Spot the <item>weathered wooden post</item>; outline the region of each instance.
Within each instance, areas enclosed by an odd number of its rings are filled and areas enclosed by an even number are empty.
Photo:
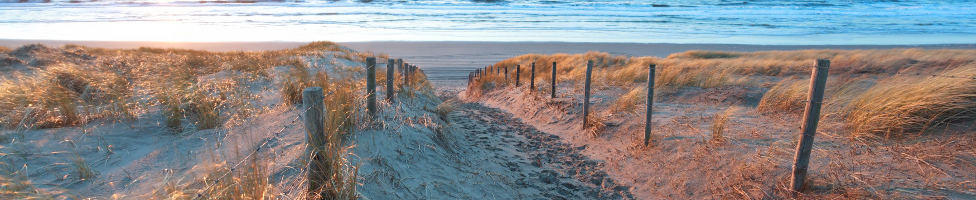
[[[403,78],[404,83],[402,84],[406,87],[408,87],[410,86],[409,79],[410,76],[409,67],[410,66],[409,63],[404,63],[404,68],[403,66],[404,71],[403,74],[404,80]]]
[[[654,86],[656,64],[650,64],[649,67],[648,77],[647,90],[646,112],[645,127],[644,142],[644,146],[648,146],[650,141],[650,137],[652,125],[652,114],[653,106]]]
[[[515,76],[515,86],[518,87],[520,86],[520,65],[516,65]]]
[[[535,77],[534,72],[535,74],[535,62],[532,62],[531,65],[530,82],[530,92],[534,92],[535,90],[534,83]]]
[[[308,158],[309,167],[307,176],[308,184],[307,194],[311,196],[318,196],[318,193],[327,182],[323,177],[324,169],[328,168],[322,160],[322,154],[326,145],[326,140],[324,132],[324,120],[323,89],[320,87],[311,87],[303,89],[302,98],[303,103],[302,109],[303,111],[302,116],[304,123],[306,135],[306,153],[309,157]]]
[[[392,103],[394,94],[393,88],[394,80],[393,82],[394,76],[394,59],[388,59],[387,63],[386,84],[386,98],[388,102]]]
[[[555,62],[552,63],[551,82],[551,98],[556,98],[556,71],[557,63]]]
[[[397,69],[400,74],[403,75],[403,60],[401,59],[397,59]]]
[[[375,117],[376,111],[376,79],[375,75],[376,59],[375,57],[369,57],[366,59],[367,69],[366,84],[367,84],[366,88],[367,102],[367,110],[370,117]]]
[[[505,66],[503,67],[504,71],[504,77],[506,81],[506,84],[509,77],[508,69],[507,66]]]
[[[586,69],[584,85],[584,91],[583,114],[583,129],[586,129],[588,124],[589,105],[591,74],[593,63],[592,59],[587,62]]]
[[[812,70],[808,100],[806,105],[802,127],[802,135],[797,147],[791,179],[791,189],[798,192],[802,189],[807,171],[814,138],[819,120],[819,115],[824,94],[825,86],[828,74],[829,60],[825,59],[818,59],[816,65]]]

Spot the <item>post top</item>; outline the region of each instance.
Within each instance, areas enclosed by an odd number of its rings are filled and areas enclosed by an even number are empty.
[[[816,67],[819,68],[828,68],[830,64],[830,60],[828,59],[817,59],[816,63]]]
[[[308,93],[313,92],[318,93],[322,93],[323,89],[320,87],[308,87],[303,90],[303,93]]]

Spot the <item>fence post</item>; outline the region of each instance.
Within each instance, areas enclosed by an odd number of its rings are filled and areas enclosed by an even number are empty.
[[[557,63],[555,62],[552,63],[551,82],[551,98],[556,98],[556,71]]]
[[[387,63],[386,84],[387,93],[386,94],[386,99],[391,103],[393,102],[394,90],[393,92],[394,76],[394,59],[388,59]]]
[[[404,76],[404,81],[403,85],[406,87],[408,87],[410,86],[409,79],[410,75],[409,68],[410,64],[408,63],[404,63],[403,72],[404,70],[403,78]]]
[[[587,128],[588,121],[590,92],[591,73],[593,64],[593,60],[588,60],[586,67],[586,71],[584,85],[583,119],[583,129]]]
[[[321,154],[326,144],[324,130],[324,126],[323,113],[324,109],[323,100],[323,89],[320,87],[312,87],[303,89],[302,98],[303,104],[302,109],[303,111],[302,116],[304,123],[307,144],[306,149],[306,155],[308,155],[309,166],[307,179],[309,184],[307,191],[309,196],[317,196],[322,187],[326,184],[328,180],[324,180],[322,174],[326,168],[321,160],[323,159]]]
[[[375,117],[376,111],[376,79],[375,75],[376,61],[376,57],[369,57],[366,59],[367,69],[366,83],[367,105],[367,110],[370,117]]]
[[[506,81],[506,83],[509,77],[508,69],[507,66],[505,66],[503,67],[504,71],[504,77]]]
[[[516,65],[515,76],[515,86],[518,87],[520,86],[520,65]]]
[[[649,144],[652,125],[652,112],[653,108],[654,86],[656,64],[650,64],[649,67],[647,88],[646,115],[645,123],[644,146],[648,146]]]
[[[535,77],[534,72],[535,74],[535,62],[532,62],[531,65],[530,82],[530,91],[534,92],[535,90],[534,83]]]
[[[403,60],[401,59],[397,59],[397,70],[402,76],[403,74]]]
[[[819,116],[824,93],[827,76],[828,76],[829,60],[825,59],[818,59],[816,65],[812,72],[809,93],[802,126],[802,135],[797,147],[791,179],[791,189],[798,192],[802,189],[807,171],[814,138],[819,120]]]

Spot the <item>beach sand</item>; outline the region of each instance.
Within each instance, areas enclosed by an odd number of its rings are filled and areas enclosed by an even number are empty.
[[[697,179],[702,172],[722,175],[708,165],[683,165],[680,161],[695,160],[705,163],[722,163],[720,158],[750,158],[754,149],[772,149],[779,167],[770,171],[781,175],[792,146],[790,131],[795,131],[795,123],[746,111],[737,112],[744,117],[733,119],[736,129],[725,136],[741,139],[734,145],[719,146],[727,150],[714,150],[701,139],[709,128],[708,117],[731,106],[751,110],[751,106],[707,101],[707,92],[689,92],[677,100],[659,99],[655,116],[656,134],[663,136],[660,148],[649,152],[668,156],[635,157],[632,129],[613,129],[614,133],[595,139],[579,134],[577,108],[579,95],[565,95],[552,101],[532,101],[520,90],[498,90],[482,99],[468,99],[462,88],[466,72],[509,57],[527,53],[578,53],[590,51],[603,51],[619,55],[664,57],[672,53],[695,49],[741,51],[805,49],[952,48],[976,48],[971,45],[892,46],[780,46],[693,44],[531,43],[459,42],[370,42],[341,44],[357,50],[385,53],[422,67],[438,91],[439,98],[433,95],[399,96],[394,104],[380,102],[382,128],[357,132],[351,162],[359,164],[360,194],[370,198],[447,199],[528,199],[651,198],[702,197],[680,192],[703,191],[708,182]],[[292,167],[301,153],[304,134],[297,120],[299,112],[288,107],[280,107],[254,117],[248,125],[221,131],[206,130],[193,133],[193,137],[172,134],[159,124],[163,114],[157,112],[129,123],[88,124],[77,127],[30,130],[21,136],[26,142],[7,148],[12,152],[77,152],[69,155],[30,157],[32,181],[40,183],[61,183],[68,171],[49,172],[44,166],[58,166],[66,160],[77,159],[96,174],[96,178],[83,184],[68,184],[67,193],[106,197],[118,194],[128,198],[155,194],[175,169],[177,175],[191,176],[210,173],[201,168],[210,160],[229,162],[240,160],[235,148],[252,149],[272,164],[270,181],[283,197],[294,197],[302,192],[290,180],[301,173]],[[111,48],[135,48],[142,46],[197,49],[218,51],[283,49],[294,47],[305,43],[172,43],[29,41],[0,40],[0,45],[14,48],[23,44],[40,43],[52,46],[71,44]],[[251,86],[262,97],[261,105],[277,105],[275,84],[262,82]],[[623,91],[597,90],[594,100],[603,108]],[[973,198],[967,191],[955,193],[923,191],[921,195],[948,195],[954,198]],[[639,122],[618,118],[607,123],[619,127],[632,127]],[[828,133],[817,140],[840,143],[848,138]],[[743,174],[752,165],[735,165],[728,174]],[[318,64],[314,66],[362,66],[360,62],[344,61],[338,64]],[[444,99],[454,102],[449,112],[441,113]],[[913,163],[903,160],[895,166],[910,169]],[[963,141],[970,136],[962,135],[949,139]],[[565,110],[553,110],[544,105],[557,105]],[[578,89],[564,84],[559,90]],[[44,141],[71,141],[70,145]],[[954,147],[972,147],[965,143],[957,143]],[[679,163],[660,168],[659,163]],[[827,150],[846,152],[844,147]],[[330,59],[318,58],[309,62],[320,62]],[[866,154],[855,160],[870,160]],[[381,89],[377,96],[387,96]],[[27,164],[27,157],[17,161]],[[901,152],[877,150],[888,153]]]

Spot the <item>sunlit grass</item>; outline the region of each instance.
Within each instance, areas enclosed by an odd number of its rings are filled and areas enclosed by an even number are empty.
[[[899,136],[905,134],[923,134],[929,131],[938,130],[943,125],[954,122],[976,119],[976,79],[954,78],[936,76],[924,77],[895,76],[880,81],[876,86],[872,87],[862,94],[856,96],[847,108],[848,113],[847,120],[855,134],[876,134],[886,136]],[[969,65],[936,75],[962,77],[976,77],[976,67]]]
[[[250,52],[212,52],[192,50],[147,48],[129,49],[104,49],[70,45],[60,48],[52,48],[36,45],[17,48],[18,55],[45,62],[15,62],[9,67],[27,69],[0,77],[0,127],[11,129],[38,129],[84,125],[97,120],[126,121],[161,114],[160,126],[165,126],[177,133],[191,133],[195,130],[210,129],[226,129],[242,123],[248,118],[266,109],[255,105],[262,94],[254,93],[254,89],[278,89],[277,94],[266,98],[281,98],[279,106],[289,107],[297,105],[303,88],[317,86],[326,88],[325,106],[329,109],[324,119],[330,143],[323,147],[326,159],[317,160],[330,168],[327,174],[317,174],[335,182],[319,189],[325,199],[352,199],[356,197],[357,169],[346,160],[349,144],[342,141],[357,125],[363,100],[364,82],[356,75],[364,72],[360,66],[344,66],[335,62],[336,58],[360,62],[372,53],[358,53],[330,42],[315,42],[293,49]],[[272,192],[278,190],[269,183],[267,159],[251,157],[236,169],[227,165],[228,161],[206,166],[208,172],[202,177],[187,177],[166,181],[150,195],[162,199],[274,199]],[[0,188],[5,197],[31,197],[26,193],[36,192],[29,183],[13,185],[25,181],[13,180],[14,176],[0,176],[6,180],[0,182],[15,188]],[[97,179],[98,173],[89,162],[79,157],[67,162],[80,180]],[[324,66],[307,64],[329,58],[335,70],[326,70]],[[431,89],[421,72],[411,82]],[[286,69],[282,77],[273,77],[278,69]],[[1,52],[12,52],[6,48]]]
[[[756,108],[760,113],[801,113],[806,102],[809,78],[799,79],[795,77],[808,77],[813,64],[820,58],[831,60],[830,73],[824,103],[825,116],[840,116],[851,125],[855,133],[877,133],[910,132],[924,130],[954,121],[973,118],[970,95],[971,80],[929,77],[933,75],[943,74],[964,77],[973,76],[964,68],[971,68],[976,61],[976,50],[946,50],[890,49],[886,50],[813,50],[744,52],[691,51],[673,54],[665,58],[615,56],[600,52],[590,52],[583,54],[554,54],[550,55],[528,54],[517,56],[498,62],[495,66],[512,66],[519,64],[526,66],[536,63],[536,84],[544,87],[549,82],[552,62],[557,62],[557,82],[582,83],[586,60],[594,60],[593,85],[597,91],[603,88],[622,88],[629,92],[614,100],[609,109],[613,114],[631,109],[637,99],[634,93],[638,87],[647,81],[646,76],[649,64],[657,64],[655,87],[667,91],[688,87],[695,88],[713,88],[727,86],[752,87],[769,87]],[[508,85],[499,73],[489,73],[469,85],[467,95],[477,97]],[[529,77],[528,70],[524,70],[522,77]]]

